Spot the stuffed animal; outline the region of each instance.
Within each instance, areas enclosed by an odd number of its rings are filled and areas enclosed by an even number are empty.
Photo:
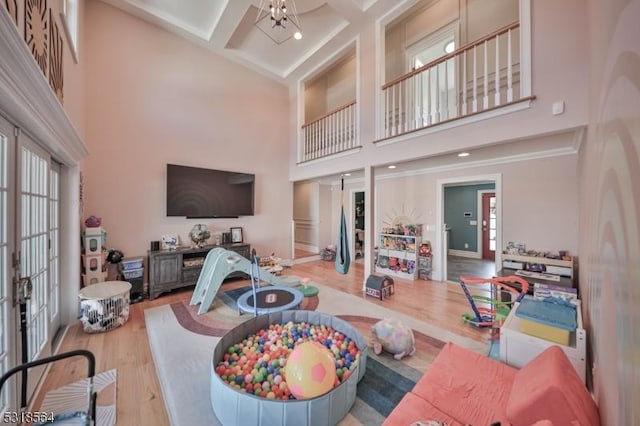
[[[396,319],[383,319],[376,323],[372,328],[372,336],[371,341],[375,354],[379,355],[383,350],[392,354],[396,360],[400,360],[405,356],[409,356],[415,354],[415,339],[412,329],[406,326],[400,321]]]

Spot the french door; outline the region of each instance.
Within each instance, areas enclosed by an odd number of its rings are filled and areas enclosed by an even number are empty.
[[[49,153],[24,134],[14,133],[14,128],[0,116],[0,272],[3,278],[0,293],[0,375],[13,366],[50,355],[52,331],[56,331],[60,321],[59,308],[58,252],[59,214],[59,169],[52,163]],[[15,410],[20,404],[19,377],[14,377],[4,390],[0,403],[2,410]],[[26,396],[30,399],[44,368],[30,370]],[[24,300],[16,295],[29,295]]]
[[[17,314],[13,304],[13,283],[14,271],[11,259],[15,246],[15,214],[10,214],[14,211],[15,201],[15,170],[15,145],[14,128],[0,116],[0,376],[10,368],[16,365],[16,358],[19,354],[16,350],[17,324]],[[17,389],[15,376],[5,387],[0,397],[0,412],[15,411],[17,407],[16,391]]]

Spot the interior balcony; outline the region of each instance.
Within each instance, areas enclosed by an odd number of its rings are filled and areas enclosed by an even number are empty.
[[[421,1],[411,8],[380,23],[377,69],[357,65],[357,60],[367,55],[354,49],[344,58],[304,83],[304,90],[300,92],[304,99],[304,115],[297,140],[297,164],[313,163],[404,140],[416,136],[502,115],[525,108],[534,97],[531,92],[531,50],[529,17],[521,24],[521,1],[509,0],[499,5],[488,1],[469,2]],[[375,130],[360,127],[366,122],[370,124],[369,117],[374,118]],[[365,82],[374,81],[364,74],[377,73],[375,86]],[[376,102],[359,103],[356,94],[363,99]]]

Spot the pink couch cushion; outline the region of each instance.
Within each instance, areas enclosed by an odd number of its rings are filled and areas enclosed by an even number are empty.
[[[412,391],[418,396],[428,401],[440,410],[448,414],[462,424],[487,425],[501,420],[505,424],[506,416],[505,409],[513,381],[517,371],[516,369],[451,343],[447,343],[424,375],[418,382]]]
[[[507,418],[515,426],[527,426],[547,418],[555,425],[599,426],[599,414],[595,403],[565,354],[559,346],[551,346],[518,371],[515,377],[506,409]]]
[[[452,426],[461,426],[461,424],[447,414],[439,410],[427,401],[410,392],[405,395],[386,420],[384,421],[383,426],[408,426],[412,423],[417,421],[436,420],[447,423]]]

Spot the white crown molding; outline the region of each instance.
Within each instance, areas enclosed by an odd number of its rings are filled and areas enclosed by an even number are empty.
[[[14,124],[28,133],[51,152],[56,159],[67,165],[75,165],[88,154],[86,147],[69,118],[18,32],[14,23],[4,7],[0,7],[0,49],[2,56],[0,63],[0,111]]]
[[[205,28],[198,28],[193,26],[182,20],[175,18],[175,16],[168,14],[150,5],[137,0],[125,0],[131,7],[136,8],[142,12],[161,20],[194,36],[200,39],[208,42],[211,38],[222,16],[222,13],[226,8],[230,0],[225,0],[223,5],[219,8],[219,12],[214,16],[210,25]],[[115,5],[115,3],[111,3],[110,4]]]
[[[482,160],[471,161],[460,164],[451,164],[433,167],[429,167],[408,171],[402,171],[377,177],[378,180],[390,179],[426,174],[433,174],[456,170],[460,170],[488,166],[546,158],[577,154],[578,151],[572,146],[559,148],[546,150],[536,152],[532,152]]]

